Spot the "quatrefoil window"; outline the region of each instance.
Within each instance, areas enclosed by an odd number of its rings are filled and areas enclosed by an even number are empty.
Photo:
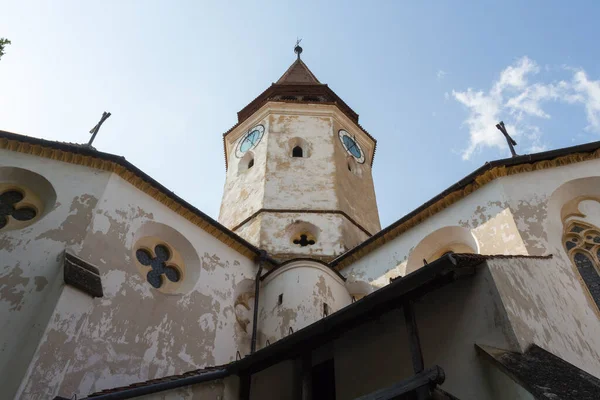
[[[159,244],[154,247],[153,252],[145,248],[141,248],[136,251],[136,257],[139,263],[152,269],[146,275],[147,282],[155,288],[161,288],[165,282],[165,278],[172,282],[179,282],[181,275],[179,269],[170,263],[172,256],[171,252],[167,246]]]
[[[22,222],[31,220],[37,216],[37,212],[34,208],[24,205],[18,205],[24,200],[25,196],[21,191],[12,189],[0,193],[0,230],[9,224],[9,217]]]

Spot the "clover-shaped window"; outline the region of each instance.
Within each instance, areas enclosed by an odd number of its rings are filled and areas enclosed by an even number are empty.
[[[141,247],[137,249],[135,255],[137,260],[142,266],[151,268],[146,275],[147,282],[158,290],[167,284],[167,280],[173,283],[179,282],[181,278],[180,266],[177,265],[175,258],[173,253],[165,244],[157,244],[150,249],[146,247]]]
[[[315,244],[316,240],[314,236],[307,232],[303,232],[301,233],[296,235],[293,239],[293,243],[302,247],[311,246]]]
[[[8,226],[12,220],[26,223],[32,221],[38,214],[37,210],[27,201],[24,191],[16,189],[9,189],[0,192],[0,230]]]

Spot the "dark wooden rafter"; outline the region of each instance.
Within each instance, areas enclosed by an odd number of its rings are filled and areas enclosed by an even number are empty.
[[[443,383],[445,379],[445,375],[443,369],[438,366],[434,366],[415,375],[407,379],[385,388],[376,391],[366,395],[354,399],[357,400],[387,400],[401,398],[401,396],[410,392],[417,391],[422,388],[427,388],[428,391],[430,386]]]

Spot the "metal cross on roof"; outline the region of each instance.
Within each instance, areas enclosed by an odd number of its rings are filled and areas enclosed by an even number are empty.
[[[505,137],[511,152],[512,156],[512,157],[516,157],[517,155],[514,148],[517,144],[517,143],[508,133],[503,122],[501,120],[496,126],[496,128],[500,130],[503,134]]]
[[[111,112],[103,112],[103,114],[100,120],[90,131],[92,135],[89,142],[88,142],[87,146],[91,146],[100,128],[106,119],[107,119],[111,116]]]

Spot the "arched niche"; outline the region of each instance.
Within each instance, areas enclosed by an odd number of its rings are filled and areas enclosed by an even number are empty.
[[[290,157],[297,158],[309,158],[312,152],[312,147],[309,142],[302,138],[298,137],[295,137],[288,140],[288,152]],[[298,149],[302,149],[301,150],[302,155],[299,157],[297,153]]]
[[[290,239],[292,243],[301,247],[313,246],[318,243],[319,238],[321,231],[317,226],[311,223],[303,221],[295,221],[286,227],[286,233]]]
[[[148,280],[148,274],[154,266],[143,265],[140,261],[137,253],[140,249],[147,250],[152,257],[156,256],[153,250],[158,246],[164,246],[168,248],[171,256],[167,263],[177,269],[180,275],[178,281],[174,282],[167,278],[166,274],[162,277],[164,285],[155,289],[166,294],[181,294],[189,292],[193,289],[200,277],[201,266],[200,259],[194,247],[183,235],[173,228],[165,224],[154,222],[146,222],[135,234],[133,239],[132,256],[132,261],[141,275],[144,281],[152,287]]]
[[[55,190],[51,183],[44,177],[32,171],[15,167],[0,167],[0,195],[6,194],[9,207],[4,217],[7,222],[1,231],[21,229],[30,225],[40,220],[52,210],[56,202],[57,195]],[[24,209],[31,210],[33,217],[19,220],[12,216],[10,211],[22,210]],[[18,193],[18,198],[8,199],[10,193]]]
[[[247,151],[243,157],[238,161],[238,173],[243,173],[253,168],[255,168],[255,164],[256,162],[254,153],[251,151]]]
[[[548,199],[547,204],[547,216],[544,225],[544,230],[546,233],[550,248],[548,250],[549,253],[554,253],[565,250],[562,242],[564,223],[574,220],[581,220],[599,226],[600,220],[600,216],[595,214],[600,210],[594,204],[596,200],[600,200],[600,176],[589,177],[576,179],[564,183],[553,192]]]
[[[433,232],[422,239],[409,256],[406,268],[406,274],[411,273],[424,265],[423,259],[429,263],[437,259],[448,252],[461,253],[479,253],[479,246],[476,239],[469,229],[459,226],[448,226],[439,229]]]

